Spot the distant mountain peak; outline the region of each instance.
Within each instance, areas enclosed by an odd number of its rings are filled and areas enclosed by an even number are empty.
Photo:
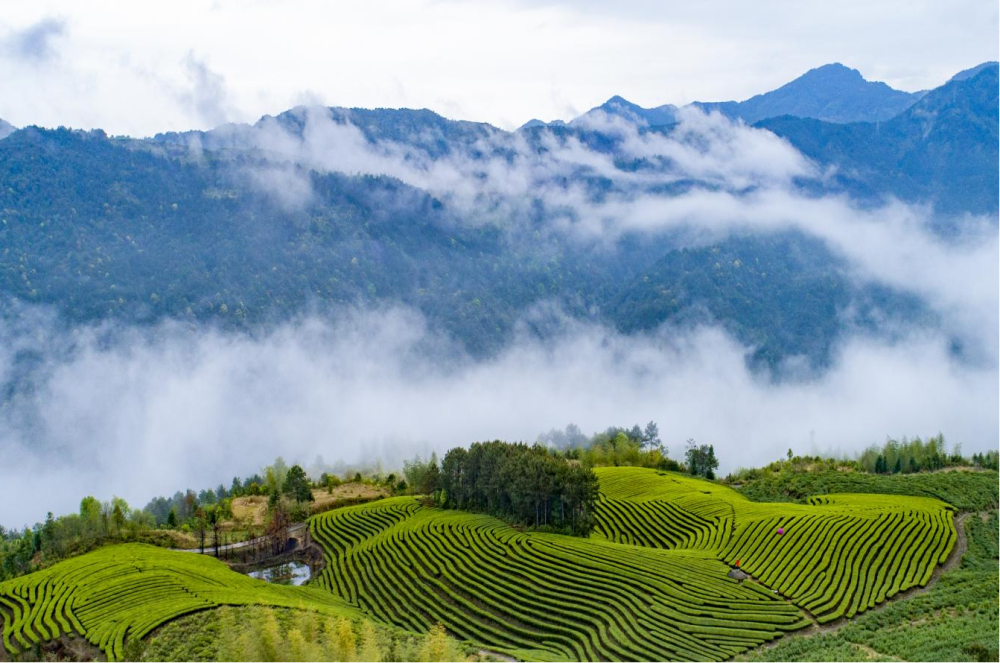
[[[716,110],[730,117],[738,117],[751,124],[767,118],[785,115],[842,123],[887,120],[903,112],[919,99],[921,95],[893,89],[885,83],[866,80],[860,71],[836,62],[816,67],[781,87],[740,102],[694,103],[708,111]]]
[[[561,127],[566,125],[565,121],[559,119],[548,122],[543,121],[536,118],[533,118],[517,128],[517,131],[539,127]]]
[[[545,126],[546,124],[545,122],[536,118],[532,118],[532,119],[524,123],[519,129],[525,129],[534,127]]]
[[[1000,66],[1000,64],[996,61],[987,61],[968,69],[961,71],[957,73],[949,79],[949,82],[954,81],[960,81],[969,79],[977,75],[982,71],[987,68]]]
[[[775,91],[805,87],[820,86],[812,88],[811,93],[821,96],[831,93],[842,94],[851,91],[861,94],[869,94],[875,90],[879,90],[899,95],[909,95],[910,93],[895,90],[883,82],[867,80],[860,71],[837,62],[823,65],[810,70]]]
[[[859,70],[846,66],[839,62],[835,62],[822,65],[806,72],[798,79],[835,76],[846,78],[865,80],[863,76]]]
[[[619,95],[614,95],[605,102],[602,106],[618,106],[637,107],[637,105],[627,100]]]
[[[618,95],[614,95],[601,105],[592,109],[571,122],[575,123],[585,118],[592,117],[594,113],[605,113],[622,117],[631,121],[638,121],[651,127],[676,124],[676,107],[669,104],[653,108],[645,108]]]
[[[931,204],[943,218],[968,212],[991,215],[996,220],[998,193],[997,177],[998,111],[998,66],[987,64],[928,92],[903,112],[887,121],[838,124],[788,116],[768,118],[757,125],[786,139],[803,154],[826,167],[835,166],[840,182],[857,197],[879,202],[886,192],[907,203]]]

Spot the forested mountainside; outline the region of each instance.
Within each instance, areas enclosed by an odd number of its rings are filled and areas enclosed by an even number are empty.
[[[510,207],[494,192],[480,193],[473,211],[436,190],[387,175],[368,176],[359,165],[336,172],[315,168],[312,162],[289,163],[258,135],[273,126],[297,140],[308,138],[303,111],[290,111],[258,123],[138,140],[60,129],[25,128],[0,141],[0,293],[6,305],[18,302],[47,304],[75,323],[111,319],[151,322],[170,317],[247,328],[338,305],[408,305],[421,311],[433,327],[453,337],[473,355],[487,355],[505,346],[516,326],[538,304],[554,305],[574,317],[608,323],[628,333],[665,323],[719,322],[756,351],[755,359],[773,366],[789,356],[804,355],[820,366],[843,331],[887,318],[917,323],[933,320],[916,297],[851,279],[841,259],[820,240],[780,227],[769,233],[738,232],[689,244],[672,233],[624,229],[598,238],[559,230],[580,220],[544,197],[548,188],[598,204],[650,194],[668,198],[694,191],[718,192],[719,183],[679,173],[674,159],[630,153],[630,140],[689,140],[668,123],[652,127],[642,116],[630,133],[594,122],[527,128],[511,134],[482,123],[449,121],[430,111],[331,109],[328,117],[335,125],[354,127],[366,145],[394,147],[400,164],[420,160],[428,173],[447,156],[457,165],[486,162],[514,168],[526,159],[577,146],[610,160],[612,175],[584,163],[571,173],[541,173],[538,185]],[[894,119],[873,124],[835,124],[789,116],[763,121],[759,126],[783,136],[812,160],[835,173],[792,180],[801,196],[845,191],[867,202],[893,197],[939,206],[945,212],[997,213],[997,66],[991,65],[929,93]],[[306,185],[310,193],[301,204],[285,205],[259,185],[265,179],[272,190]],[[815,96],[812,71],[781,94]],[[752,181],[733,196],[752,194],[757,185]]]
[[[998,65],[992,62],[973,75],[954,79],[941,87],[929,92],[904,112],[887,121],[836,124],[797,117],[785,116],[762,121],[757,125],[784,137],[810,158],[824,164],[836,166],[841,183],[851,194],[866,197],[881,197],[889,193],[905,201],[932,204],[942,212],[957,214],[964,212],[997,215],[1000,191],[995,173],[998,161]]]
[[[669,238],[623,237],[612,247],[550,235],[543,245],[534,233],[511,234],[493,225],[465,224],[433,196],[388,177],[311,174],[316,200],[307,209],[285,210],[243,180],[233,177],[229,161],[197,163],[159,154],[101,134],[28,129],[0,142],[0,156],[9,174],[0,201],[4,211],[0,233],[5,258],[0,273],[2,291],[22,301],[52,304],[76,322],[107,318],[148,321],[171,317],[246,327],[287,318],[313,305],[400,303],[418,307],[432,323],[457,337],[475,355],[501,348],[517,320],[532,304],[555,300],[571,314],[610,320],[626,331],[651,328],[665,321],[719,320],[773,361],[789,354],[806,354],[822,362],[844,321],[837,314],[855,299],[874,308],[909,315],[921,309],[911,298],[850,282],[823,243],[800,235],[745,236],[697,249],[673,249]],[[536,232],[544,233],[544,219],[536,219]]]

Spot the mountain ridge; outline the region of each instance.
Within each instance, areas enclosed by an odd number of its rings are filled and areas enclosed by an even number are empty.
[[[877,198],[887,191],[907,202],[931,203],[942,212],[957,214],[965,211],[997,215],[1000,192],[996,178],[998,131],[998,64],[986,64],[970,77],[954,78],[944,85],[929,92],[903,113],[887,121],[877,122],[838,124],[788,116],[767,119],[755,124],[788,140],[805,155],[824,165],[836,166],[845,189],[862,198]]]
[[[27,127],[0,141],[1,210],[0,307],[8,300],[56,306],[73,322],[120,318],[144,323],[169,318],[247,328],[287,319],[313,306],[410,306],[477,356],[499,352],[535,305],[554,303],[569,317],[610,324],[625,333],[655,329],[660,325],[718,323],[755,351],[753,359],[777,367],[786,357],[803,356],[822,366],[845,329],[872,328],[879,316],[920,324],[930,314],[904,292],[863,287],[846,276],[842,261],[815,238],[780,232],[756,236],[745,231],[694,249],[677,246],[669,233],[622,232],[608,248],[552,230],[574,222],[571,211],[546,204],[533,182],[510,208],[489,189],[468,209],[411,178],[410,184],[377,170],[321,168],[253,143],[254,132],[276,130],[297,141],[305,136],[312,111],[349,130],[351,140],[380,145],[405,163],[423,167],[445,154],[474,181],[482,164],[500,169],[563,148],[592,150],[582,166],[548,172],[539,187],[565,192],[569,181],[588,204],[600,205],[610,194],[628,197],[640,189],[618,189],[606,173],[585,165],[610,163],[627,187],[648,181],[655,196],[718,191],[718,183],[671,171],[672,159],[639,159],[617,151],[624,140],[583,123],[506,132],[487,124],[449,120],[429,110],[297,108],[245,125],[225,125],[212,131],[161,134],[152,139],[109,138],[104,132]],[[970,78],[950,81],[889,122],[839,124],[784,115],[754,125],[781,137],[832,175],[789,183],[805,196],[847,192],[852,200],[875,204],[892,198],[936,205],[960,219],[962,211],[997,213],[997,66],[987,66]],[[284,207],[269,192],[297,183],[309,191],[296,205]],[[670,139],[674,126],[640,126],[636,135]],[[633,112],[622,98],[608,100],[621,112]],[[344,149],[340,143],[322,143],[322,150]],[[753,185],[732,194],[753,193]]]
[[[847,67],[839,63],[831,63],[813,69],[777,89],[754,96],[742,102],[729,101],[709,103],[695,102],[694,105],[708,111],[716,110],[731,118],[739,118],[751,124],[775,116],[789,115],[840,123],[871,120],[886,120],[902,112],[920,98],[921,93],[910,93],[896,90],[881,82],[867,81],[858,70]]]

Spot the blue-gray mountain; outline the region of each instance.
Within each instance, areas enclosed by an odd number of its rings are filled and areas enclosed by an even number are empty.
[[[787,115],[839,123],[887,120],[906,110],[923,96],[924,92],[910,93],[893,89],[884,83],[865,80],[859,71],[835,62],[812,70],[793,81],[773,91],[758,95],[741,102],[732,101],[694,104],[707,111],[716,110],[729,117],[742,119],[748,123],[754,123],[764,119]]]
[[[456,337],[475,355],[502,349],[518,319],[534,304],[556,300],[570,315],[605,319],[627,331],[650,328],[666,320],[721,320],[743,339],[761,346],[759,359],[777,360],[789,354],[807,354],[822,362],[842,323],[836,312],[861,301],[853,324],[867,324],[885,309],[899,315],[919,314],[919,307],[906,298],[853,284],[841,275],[842,265],[816,241],[796,236],[744,238],[696,250],[674,250],[670,236],[625,235],[613,248],[543,231],[547,221],[542,215],[528,221],[537,231],[506,232],[493,224],[473,225],[430,195],[391,178],[309,174],[315,197],[308,208],[285,210],[245,180],[234,176],[229,160],[204,159],[200,164],[164,155],[100,134],[28,129],[0,143],[8,187],[0,191],[0,240],[5,258],[0,267],[0,290],[17,300],[55,305],[73,322],[108,318],[150,322],[167,317],[253,329],[325,304],[372,305],[395,301],[421,309],[435,327]],[[789,315],[802,321],[788,326]]]
[[[993,63],[963,73],[939,88],[931,91],[898,116],[883,122],[836,124],[788,116],[764,120],[757,125],[787,139],[799,150],[822,165],[836,165],[840,185],[855,196],[880,199],[888,193],[908,202],[931,203],[940,212],[954,214],[965,212],[997,215],[1000,192],[997,175],[998,159],[998,65]]]
[[[620,96],[616,95],[603,104],[574,119],[570,124],[585,124],[588,119],[599,113],[618,116],[628,120],[641,122],[651,127],[667,126],[677,123],[677,107],[669,104],[653,108],[644,108],[625,99]]]
[[[483,356],[503,349],[520,319],[542,320],[531,312],[538,303],[554,303],[571,316],[609,323],[628,333],[662,324],[716,320],[757,350],[753,361],[773,367],[789,356],[803,355],[822,367],[845,329],[881,330],[880,319],[933,324],[933,316],[913,297],[856,282],[820,241],[793,233],[735,236],[698,249],[682,249],[670,234],[623,233],[611,244],[551,230],[554,217],[564,221],[566,212],[531,196],[509,210],[486,197],[473,213],[446,198],[386,176],[357,176],[313,171],[300,163],[282,165],[313,191],[301,206],[282,206],[244,174],[275,162],[253,133],[272,126],[299,138],[306,130],[302,109],[263,119],[256,127],[229,125],[212,131],[162,135],[151,140],[111,139],[102,133],[30,128],[12,132],[0,145],[0,307],[16,317],[24,302],[51,305],[71,323],[113,319],[143,323],[172,318],[253,330],[310,310],[400,303],[422,310],[433,327],[457,339],[471,354]],[[838,174],[829,181],[801,183],[807,191],[846,191],[867,201],[889,196],[934,204],[949,213],[967,211],[997,214],[997,66],[988,63],[919,98],[866,82],[838,65],[816,70],[746,108],[796,109],[805,116],[772,118],[759,122]],[[525,127],[514,135],[481,123],[451,121],[425,110],[331,109],[330,120],[354,125],[372,146],[387,141],[414,149],[411,157],[434,161],[455,155],[474,160],[516,161],[515,147],[542,153],[556,140],[572,137],[596,152],[613,155],[622,171],[660,172],[655,165],[618,158],[619,140],[586,121]],[[637,124],[639,132],[671,133],[673,106],[645,110],[614,97],[602,110]],[[896,117],[875,123],[833,123],[811,118],[812,108],[838,108],[837,122],[864,105],[873,114],[898,104]],[[617,185],[598,173],[582,170],[576,182],[592,201],[601,202]],[[656,187],[658,195],[688,190],[704,183],[672,180]],[[857,99],[830,105],[837,94]]]
[[[922,98],[928,91],[907,92],[894,89],[882,82],[865,80],[860,72],[834,62],[812,70],[778,89],[757,95],[744,101],[695,102],[691,104],[708,112],[715,111],[734,119],[741,119],[751,124],[770,118],[788,115],[795,117],[816,119],[836,123],[884,121],[897,116]],[[590,110],[569,123],[576,123],[598,112],[606,113],[644,122],[650,127],[669,125],[676,122],[677,106],[668,104],[652,108],[645,108],[616,95],[603,104]],[[984,69],[997,65],[997,62],[986,62],[956,74],[951,80],[970,78]],[[545,126],[545,122],[533,118],[521,128]],[[557,126],[567,124],[558,120],[547,124]]]

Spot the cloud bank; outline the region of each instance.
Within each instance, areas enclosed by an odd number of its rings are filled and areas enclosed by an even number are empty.
[[[464,218],[478,223],[493,221],[513,232],[540,207],[546,211],[546,230],[611,245],[626,232],[670,233],[677,248],[703,246],[735,234],[794,231],[819,239],[847,264],[853,278],[919,296],[943,323],[945,332],[960,340],[977,360],[997,363],[1000,334],[1000,287],[993,276],[1000,270],[1000,240],[995,219],[967,217],[957,235],[945,239],[936,232],[933,207],[907,205],[889,198],[880,206],[860,205],[845,195],[816,195],[805,192],[801,182],[825,183],[832,176],[773,133],[694,108],[679,109],[679,124],[669,133],[647,130],[640,124],[600,112],[588,114],[575,126],[584,133],[544,129],[535,135],[486,130],[459,139],[432,128],[419,130],[398,141],[373,137],[354,124],[347,110],[300,106],[283,119],[267,117],[252,127],[227,127],[214,140],[258,148],[266,165],[247,171],[253,183],[287,207],[300,208],[313,200],[309,172],[388,175],[440,197]],[[444,154],[434,151],[443,142],[449,146]]]
[[[773,383],[748,371],[745,360],[750,351],[716,328],[662,329],[653,334],[627,337],[599,326],[563,320],[558,332],[543,340],[524,331],[502,355],[479,363],[460,356],[449,341],[431,334],[420,316],[403,308],[300,319],[257,339],[242,334],[186,329],[172,323],[144,331],[103,327],[56,332],[43,320],[0,327],[0,384],[6,384],[19,369],[15,355],[48,348],[33,372],[34,389],[6,403],[0,413],[0,483],[13,499],[0,504],[0,522],[10,526],[42,519],[45,511],[70,512],[84,494],[119,495],[141,505],[155,494],[228,483],[232,474],[250,474],[277,455],[308,464],[316,457],[399,466],[403,457],[486,439],[533,440],[539,432],[573,421],[589,432],[611,425],[657,420],[667,448],[678,458],[687,437],[715,444],[725,470],[772,460],[787,449],[855,451],[888,435],[930,435],[942,431],[967,452],[995,448],[999,397],[997,367],[970,366],[955,360],[943,335],[916,333],[893,345],[857,337],[841,346],[833,367],[819,379]]]
[[[9,57],[17,61],[36,65],[54,59],[58,55],[53,42],[66,34],[66,22],[63,18],[51,17],[46,17],[20,30],[14,30],[0,42],[0,49]]]

